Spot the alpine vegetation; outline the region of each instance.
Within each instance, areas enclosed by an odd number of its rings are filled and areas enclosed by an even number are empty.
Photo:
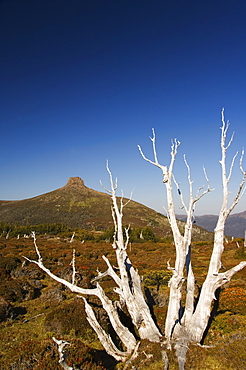
[[[138,351],[141,341],[146,340],[159,343],[165,370],[168,369],[169,351],[174,347],[177,357],[179,370],[185,369],[186,354],[190,344],[196,344],[200,345],[207,330],[213,304],[216,297],[216,291],[231,279],[234,274],[246,266],[246,260],[227,270],[221,270],[221,259],[224,248],[224,230],[226,220],[241,198],[245,190],[246,172],[243,168],[244,151],[235,154],[229,166],[226,163],[227,152],[233,140],[233,135],[228,141],[227,136],[229,125],[224,118],[224,111],[222,111],[221,140],[220,138],[221,156],[220,162],[222,179],[222,203],[214,233],[213,249],[205,279],[198,294],[195,288],[195,277],[193,272],[191,255],[192,245],[192,230],[195,206],[199,200],[211,191],[208,178],[204,168],[204,174],[208,187],[199,189],[197,194],[193,196],[193,185],[189,164],[184,156],[184,163],[187,169],[187,174],[189,189],[189,200],[187,205],[174,175],[174,166],[180,143],[176,138],[172,144],[169,164],[163,165],[158,160],[154,130],[151,138],[153,149],[153,160],[147,158],[139,145],[139,150],[144,160],[159,168],[162,172],[167,201],[167,215],[173,235],[176,253],[174,267],[167,261],[168,267],[172,274],[169,284],[169,298],[164,332],[161,332],[153,316],[142,288],[141,279],[136,269],[132,264],[127,253],[129,242],[129,227],[123,227],[123,211],[129,201],[124,201],[123,196],[119,199],[116,195],[117,185],[107,163],[107,169],[110,181],[110,187],[108,191],[112,199],[112,215],[114,223],[114,236],[112,246],[115,252],[117,265],[113,266],[106,256],[101,256],[105,262],[106,268],[104,272],[98,271],[97,276],[93,279],[94,287],[86,289],[76,285],[76,274],[75,251],[71,263],[73,270],[70,282],[56,275],[44,265],[41,254],[38,248],[35,233],[32,234],[37,255],[37,260],[26,259],[35,264],[53,279],[62,284],[78,295],[84,300],[87,319],[108,354],[114,357],[117,361],[125,363],[125,370],[138,355]],[[88,299],[90,295],[98,298],[107,314],[118,340],[117,346],[110,334],[106,332],[98,320]],[[239,154],[239,166],[242,178],[233,200],[229,205],[229,185],[236,159]],[[186,214],[185,230],[181,232],[175,216],[174,194],[177,190]],[[115,301],[108,298],[99,281],[106,276],[113,280],[115,286],[113,290],[118,297]],[[128,314],[132,325],[127,325],[122,314],[123,310]],[[61,367],[72,369],[66,363],[62,356]]]

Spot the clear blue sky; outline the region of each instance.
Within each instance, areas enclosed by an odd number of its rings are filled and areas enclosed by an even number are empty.
[[[106,158],[126,197],[134,187],[133,199],[161,212],[165,203],[164,189],[160,171],[144,161],[138,152],[137,144],[141,145],[147,156],[151,156],[150,130],[155,127],[160,162],[168,164],[171,139],[177,137],[181,142],[175,173],[181,189],[185,194],[186,184],[186,170],[181,157],[185,154],[190,165],[195,189],[205,184],[201,165],[206,167],[211,186],[217,189],[208,195],[197,207],[197,214],[217,213],[220,207],[220,170],[218,162],[220,158],[220,115],[222,107],[231,123],[230,130],[235,132],[231,155],[246,145],[246,0],[219,1],[215,0],[171,1],[157,0],[0,0],[0,92],[1,106],[0,113],[1,131],[0,162],[1,166],[0,199],[13,200],[28,198],[56,189],[64,185],[70,176],[79,176],[84,180],[86,186],[101,191],[99,179],[108,187],[108,179],[105,167]],[[245,196],[235,211],[240,212],[246,209]],[[235,170],[235,179],[231,185],[231,192],[235,191],[239,173]]]

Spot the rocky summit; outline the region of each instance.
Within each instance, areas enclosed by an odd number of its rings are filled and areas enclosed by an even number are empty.
[[[70,177],[67,182],[67,183],[64,187],[68,188],[69,187],[75,187],[83,189],[87,187],[84,185],[84,181],[79,177]]]

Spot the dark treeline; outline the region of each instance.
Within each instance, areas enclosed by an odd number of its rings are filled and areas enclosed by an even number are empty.
[[[39,234],[46,234],[55,235],[66,232],[70,232],[73,230],[65,224],[55,223],[50,224],[46,223],[37,225],[27,225],[23,226],[18,224],[19,223],[11,224],[3,222],[0,222],[0,230],[1,234],[8,234],[13,237],[16,236],[24,234],[28,235],[29,234],[33,231],[34,231]]]
[[[100,232],[93,230],[85,230],[78,228],[72,228],[64,224],[58,223],[46,223],[35,225],[26,225],[24,226],[17,223],[13,224],[2,222],[0,222],[0,236],[7,238],[10,237],[22,237],[25,235],[30,235],[34,231],[38,235],[45,235],[65,237],[70,237],[74,232],[77,240],[88,240],[97,242],[98,241],[105,241],[110,243],[113,242],[114,232],[114,228],[110,228]],[[142,242],[146,241],[155,242],[161,241],[159,237],[157,237],[151,227],[147,227],[141,228],[139,227],[129,228],[129,242]]]

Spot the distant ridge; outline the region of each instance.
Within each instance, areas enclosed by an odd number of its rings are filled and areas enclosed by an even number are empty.
[[[246,211],[242,212],[233,214],[229,216],[227,221],[225,225],[225,234],[230,236],[237,237],[243,237],[244,239],[246,227]],[[200,216],[196,216],[195,220],[197,225],[211,232],[213,232],[218,218],[218,215],[204,215]],[[186,217],[183,215],[177,215],[176,217],[181,220],[185,221]]]
[[[64,186],[56,190],[29,199],[14,201],[0,201],[0,221],[13,224],[17,223],[20,225],[35,225],[47,223],[62,223],[72,227],[78,227],[83,229],[98,230],[104,230],[114,226],[111,214],[111,198],[109,194],[97,191],[86,187],[83,180],[79,177],[70,177]],[[124,224],[133,227],[145,227],[150,226],[157,235],[164,237],[170,237],[172,234],[167,218],[163,215],[139,203],[131,200],[124,209]],[[198,239],[208,240],[212,238],[212,234],[201,228],[195,226],[194,231]],[[180,220],[180,227],[183,228],[183,224]]]

